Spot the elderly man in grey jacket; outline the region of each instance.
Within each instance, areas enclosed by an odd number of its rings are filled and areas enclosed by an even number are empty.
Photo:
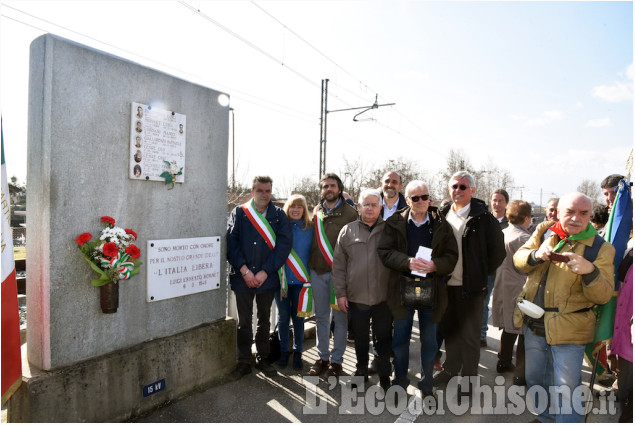
[[[390,272],[383,264],[378,255],[377,249],[385,223],[380,215],[382,209],[381,196],[376,189],[367,189],[360,194],[359,203],[361,214],[359,219],[344,226],[339,234],[334,254],[332,274],[335,294],[339,308],[347,313],[355,335],[355,348],[357,363],[356,376],[363,376],[365,381],[368,381],[369,331],[371,320],[377,343],[376,347],[378,355],[378,372],[381,387],[386,391],[390,386],[390,348],[392,315],[387,304],[387,292]]]

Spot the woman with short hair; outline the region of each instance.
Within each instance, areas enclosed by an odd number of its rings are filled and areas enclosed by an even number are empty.
[[[524,285],[527,275],[518,271],[513,265],[513,257],[516,252],[531,236],[531,232],[528,230],[531,224],[532,208],[529,203],[519,200],[508,203],[506,214],[510,225],[503,230],[506,256],[502,264],[497,270],[492,303],[492,325],[503,329],[498,354],[497,373],[503,373],[515,369],[514,384],[519,385],[525,385],[524,370],[524,340],[521,328],[514,327],[513,320],[513,314],[516,300]],[[516,367],[512,362],[513,347],[518,337],[518,343],[516,353]]]

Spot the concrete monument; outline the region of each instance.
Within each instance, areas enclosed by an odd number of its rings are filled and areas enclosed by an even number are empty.
[[[228,125],[228,107],[218,104],[219,92],[52,35],[41,36],[31,44],[29,103],[28,153],[27,328],[27,343],[23,353],[24,375],[22,387],[9,403],[9,421],[46,422],[95,422],[124,420],[218,379],[235,365],[235,321],[226,319],[227,292],[224,267],[225,249]],[[100,216],[114,216],[121,225],[135,229],[143,263],[137,276],[119,282],[119,307],[115,314],[103,314],[100,308],[99,290],[90,284],[97,277],[81,256],[75,240],[79,234],[98,228]],[[194,265],[209,284],[211,288],[149,302],[148,287],[155,278],[147,273],[149,241],[184,240],[209,237],[208,249],[191,253],[207,259]],[[144,113],[143,108],[133,109],[133,104],[173,112],[179,119],[170,131],[182,132],[186,117],[187,131],[164,139],[182,141],[184,155],[175,162],[188,169],[184,181],[181,175],[172,186],[131,175],[131,158],[145,173],[144,155],[159,155],[162,151],[143,150],[152,142],[142,125],[131,128],[136,113]],[[172,269],[181,271],[190,268],[176,264]],[[181,283],[195,284],[185,274]],[[168,163],[178,158],[157,158]],[[148,124],[147,116],[136,121]]]

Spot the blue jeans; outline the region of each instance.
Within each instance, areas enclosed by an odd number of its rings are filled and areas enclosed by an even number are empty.
[[[299,297],[303,285],[289,285],[286,298],[281,298],[279,290],[275,294],[275,299],[278,309],[278,332],[280,343],[280,348],[283,353],[289,351],[289,325],[290,319],[293,323],[294,342],[293,347],[293,352],[302,352],[303,341],[304,337],[304,317],[297,317]]]
[[[548,345],[544,337],[537,336],[524,324],[523,329],[525,341],[525,376],[528,388],[537,385],[545,389],[549,395],[549,407],[539,414],[538,419],[542,422],[559,422],[569,423],[574,422],[584,422],[584,407],[580,400],[571,400],[574,389],[582,384],[581,372],[585,346],[574,344]],[[555,387],[556,400],[555,404],[549,391],[549,387]],[[553,406],[557,406],[559,414],[554,414]],[[572,405],[575,401],[577,406]]]
[[[493,290],[496,276],[494,275],[488,275],[487,293],[484,300],[483,305],[483,313],[481,325],[481,334],[480,336],[481,340],[486,339],[487,335],[488,326],[489,308],[489,304]]]
[[[318,274],[313,270],[311,270],[311,283],[314,300],[313,301],[314,312],[316,319],[316,343],[318,356],[325,361],[329,360],[334,363],[342,364],[347,342],[348,321],[347,314],[339,310],[331,309],[330,298],[332,283],[331,273]],[[334,323],[333,338],[333,348],[329,353],[331,316]]]
[[[433,390],[433,369],[435,356],[438,350],[437,337],[437,332],[438,324],[432,321],[432,309],[426,308],[416,309],[418,313],[420,334],[420,357],[421,379],[418,384],[419,390],[428,392]],[[410,382],[408,377],[409,355],[409,346],[411,337],[415,308],[406,307],[406,319],[394,319],[394,331],[392,345],[394,356],[395,374],[394,385],[399,385],[406,389]]]

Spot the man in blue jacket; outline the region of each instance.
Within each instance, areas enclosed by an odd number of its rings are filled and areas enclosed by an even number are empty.
[[[238,316],[237,344],[238,348],[238,364],[232,375],[238,379],[251,372],[251,348],[253,339],[252,324],[254,297],[257,305],[257,328],[255,338],[257,353],[255,367],[267,375],[276,375],[275,369],[268,361],[269,352],[270,312],[275,292],[281,287],[278,272],[287,260],[292,246],[292,234],[287,217],[283,210],[275,206],[271,200],[272,192],[272,179],[267,176],[256,176],[253,181],[251,194],[253,198],[245,204],[235,208],[230,215],[227,230],[227,259],[230,265],[230,285],[235,294]]]

